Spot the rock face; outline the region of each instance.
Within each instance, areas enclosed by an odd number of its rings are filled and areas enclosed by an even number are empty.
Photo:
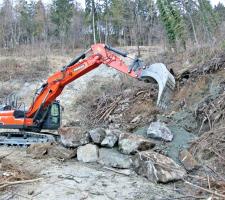
[[[161,139],[165,141],[172,141],[173,137],[173,135],[170,130],[164,123],[158,122],[152,122],[149,127],[147,131],[147,133],[148,137],[156,139]]]
[[[64,147],[56,144],[47,143],[43,144],[34,144],[27,148],[27,154],[29,154],[34,158],[38,158],[38,159],[46,157],[52,157],[65,160],[68,159],[70,159],[76,156],[76,150],[71,150]]]
[[[64,127],[59,129],[60,138],[63,145],[67,147],[78,147],[82,145],[87,144],[90,142],[90,138],[88,133],[84,131],[77,127]]]
[[[152,141],[144,138],[144,137],[136,135],[132,135],[127,133],[122,133],[119,138],[119,149],[122,153],[127,154],[133,154],[137,152],[138,151],[143,151],[148,150],[154,147],[155,145],[156,144]]]
[[[114,147],[118,140],[121,133],[122,132],[116,129],[108,130],[110,129],[106,130],[106,136],[102,142],[101,141],[101,145],[107,147],[111,148]]]
[[[94,129],[90,131],[89,132],[90,136],[92,140],[95,144],[101,144],[101,143],[105,137],[106,135],[106,133],[104,129],[102,128],[98,128]]]
[[[91,162],[96,162],[98,160],[98,156],[99,150],[97,146],[96,145],[88,144],[84,146],[80,146],[77,150],[77,158],[78,160],[86,163]]]
[[[157,153],[153,151],[149,150],[150,151],[144,151],[136,154],[133,159],[133,163],[135,171],[140,175],[147,177],[150,181],[155,182],[166,183],[171,181],[175,181],[181,179],[185,176],[186,173],[184,169],[173,161],[172,159],[165,156]]]
[[[99,151],[99,161],[98,161],[100,164],[112,167],[123,169],[127,169],[131,167],[132,161],[131,157],[127,155],[121,154],[115,149],[113,149],[101,148]]]
[[[181,150],[179,153],[179,159],[181,163],[182,163],[184,167],[187,171],[191,171],[200,167],[198,163],[188,150],[184,149],[185,150]]]

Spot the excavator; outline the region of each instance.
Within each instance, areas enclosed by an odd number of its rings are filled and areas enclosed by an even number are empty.
[[[31,106],[26,110],[21,108],[14,95],[8,97],[5,104],[0,107],[0,129],[7,129],[7,131],[0,133],[0,145],[23,145],[27,146],[36,143],[42,143],[54,140],[53,136],[40,131],[45,130],[57,130],[61,124],[61,114],[62,110],[59,102],[57,98],[61,93],[66,85],[98,67],[102,64],[115,69],[129,76],[142,81],[151,82],[156,82],[158,85],[158,94],[157,105],[162,109],[166,109],[171,101],[169,101],[175,87],[175,80],[172,74],[168,70],[164,64],[160,63],[153,64],[149,66],[145,65],[139,58],[130,56],[129,54],[105,44],[93,44],[91,48],[84,52],[74,59],[68,64],[48,78],[46,82],[36,91]],[[132,60],[131,64],[127,65],[121,58],[122,57],[127,58]]]

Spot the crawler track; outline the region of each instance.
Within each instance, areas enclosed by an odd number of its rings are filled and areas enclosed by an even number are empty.
[[[41,133],[23,132],[0,132],[0,145],[13,146],[27,147],[31,145],[32,144],[38,144],[50,142],[54,142],[58,140],[58,136],[54,135],[53,135],[50,133]]]

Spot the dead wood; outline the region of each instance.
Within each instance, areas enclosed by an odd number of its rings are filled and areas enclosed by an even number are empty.
[[[10,182],[6,182],[0,183],[0,189],[3,189],[9,186],[21,184],[31,183],[39,181],[43,179],[44,178],[39,178],[35,179],[27,180],[18,181]]]

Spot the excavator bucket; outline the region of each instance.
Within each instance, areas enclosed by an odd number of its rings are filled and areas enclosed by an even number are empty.
[[[168,70],[164,64],[160,63],[156,63],[145,68],[142,72],[140,76],[140,79],[146,81],[151,82],[153,78],[158,84],[158,89],[159,89],[157,102],[157,106],[161,108],[161,109],[165,109],[169,106],[170,100],[172,96],[175,86],[175,79],[171,73]]]

